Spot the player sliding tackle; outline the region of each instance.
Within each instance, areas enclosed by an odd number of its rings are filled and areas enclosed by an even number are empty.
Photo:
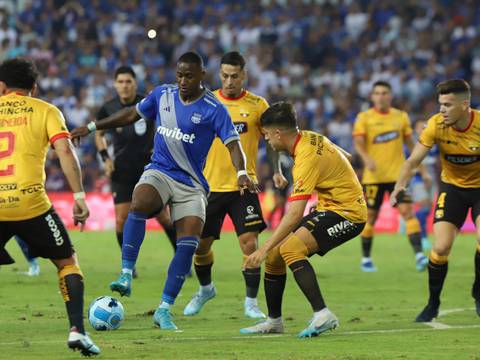
[[[111,283],[109,288],[129,297],[131,293],[132,274],[145,233],[146,219],[153,216],[163,209],[166,204],[170,204],[172,217],[177,231],[177,250],[168,270],[168,274],[160,305],[154,315],[154,323],[163,329],[177,329],[171,319],[170,308],[174,302],[192,265],[192,258],[196,250],[205,220],[205,212],[209,187],[202,173],[202,167],[215,136],[219,137],[228,149],[237,173],[238,186],[242,192],[246,189],[252,192],[258,191],[257,185],[247,176],[245,156],[239,141],[239,136],[226,109],[209,90],[205,89],[201,83],[205,74],[201,57],[197,53],[187,52],[180,57],[177,63],[176,73],[177,85],[162,85],[157,87],[135,107],[129,107],[114,114],[101,121],[76,129],[72,133],[73,138],[85,136],[96,129],[104,129],[127,126],[137,120],[139,115],[148,121],[154,121],[157,127],[152,158],[135,188],[129,213],[124,229],[124,241],[122,249],[122,271],[118,280]]]
[[[265,292],[268,310],[267,320],[251,327],[242,329],[241,333],[247,334],[262,333],[283,333],[283,324],[281,314],[282,298],[286,280],[286,264],[292,270],[295,280],[310,303],[314,313],[309,326],[300,333],[298,337],[311,337],[338,326],[338,321],[335,315],[327,308],[319,287],[314,270],[306,257],[316,254],[323,256],[329,251],[360,234],[365,225],[367,217],[367,210],[360,183],[346,157],[347,153],[336,146],[325,137],[315,132],[298,130],[296,115],[291,104],[280,101],[265,111],[261,118],[261,125],[266,139],[275,151],[287,151],[294,159],[293,175],[294,187],[290,200],[290,207],[272,236],[245,261],[246,268],[258,268],[265,259]],[[316,210],[303,217],[307,202],[314,192],[318,192],[318,204]]]

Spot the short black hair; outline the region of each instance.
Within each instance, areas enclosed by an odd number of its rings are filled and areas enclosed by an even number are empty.
[[[450,79],[440,83],[436,86],[438,95],[453,94],[468,94],[470,97],[470,86],[465,80],[461,79]]]
[[[380,80],[377,81],[373,84],[372,89],[373,89],[377,86],[382,86],[387,88],[391,91],[392,88],[390,83],[386,81]]]
[[[202,70],[204,65],[202,57],[196,52],[194,51],[189,51],[180,56],[176,64],[181,63],[194,64],[198,65]]]
[[[38,72],[33,62],[26,58],[14,58],[4,61],[0,66],[0,81],[4,82],[8,88],[15,88],[27,90],[31,90],[34,86],[38,77]]]
[[[235,66],[240,66],[241,70],[243,70],[245,66],[246,62],[244,57],[237,51],[232,51],[224,54],[221,59],[221,65],[223,64]]]
[[[114,79],[117,79],[118,75],[123,74],[130,74],[135,80],[136,78],[136,74],[133,69],[132,67],[125,65],[121,65],[123,66],[119,66],[115,71],[114,75]]]
[[[295,109],[291,103],[282,101],[272,104],[261,116],[260,122],[262,127],[276,126],[292,130],[297,128],[297,121]]]

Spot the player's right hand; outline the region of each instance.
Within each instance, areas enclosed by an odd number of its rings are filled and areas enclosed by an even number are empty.
[[[80,224],[80,231],[83,231],[84,227],[86,221],[89,216],[89,210],[86,203],[85,199],[77,199],[74,203],[73,212],[73,216],[74,224],[75,226],[79,224]]]
[[[288,184],[288,180],[280,173],[274,173],[273,177],[273,181],[276,188],[282,190],[286,188]]]
[[[390,195],[390,205],[395,208],[401,198],[404,196],[406,189],[404,188],[396,188],[396,186]]]
[[[90,132],[87,126],[83,126],[76,128],[71,131],[70,136],[73,143],[77,146],[80,144],[80,138],[83,137],[87,136]]]
[[[105,175],[109,178],[110,178],[114,170],[114,164],[112,159],[109,158],[105,160],[104,165],[105,171]]]

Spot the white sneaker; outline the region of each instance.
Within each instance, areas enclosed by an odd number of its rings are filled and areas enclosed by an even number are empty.
[[[258,305],[245,305],[244,313],[245,315],[246,316],[253,319],[264,319],[267,317],[266,316],[260,309]]]
[[[339,322],[336,316],[327,308],[325,308],[317,315],[312,318],[308,327],[298,334],[298,337],[302,338],[309,337],[314,337],[328,330],[333,330],[339,326]]]
[[[245,334],[261,334],[280,333],[284,332],[283,322],[280,320],[274,321],[270,318],[268,318],[264,321],[262,321],[253,326],[245,328],[240,329],[240,333]]]
[[[74,327],[70,331],[67,344],[70,349],[74,350],[78,350],[85,356],[89,356],[96,355],[100,354],[100,350],[98,346],[96,346],[90,338],[88,333],[82,334]]]
[[[31,276],[39,276],[40,272],[40,265],[39,267],[38,263],[31,263],[29,267],[28,272],[26,272],[26,275]]]
[[[216,296],[216,290],[214,286],[212,286],[211,290],[207,292],[203,292],[200,290],[194,295],[192,299],[187,305],[184,309],[184,315],[187,316],[192,316],[197,314],[202,308],[206,302],[212,299]]]

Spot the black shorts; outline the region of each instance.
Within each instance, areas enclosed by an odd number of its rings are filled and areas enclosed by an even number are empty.
[[[469,209],[472,209],[472,219],[474,223],[476,218],[480,215],[480,188],[463,188],[447,183],[441,182],[434,215],[434,222],[444,221],[452,223],[459,229],[462,227],[466,219]]]
[[[112,174],[111,179],[111,187],[114,204],[127,203],[131,202],[134,189],[139,180],[143,173],[143,168],[137,169],[139,168],[126,169],[122,168],[117,164],[115,164],[115,170]]]
[[[390,183],[368,184],[363,184],[363,188],[367,205],[369,209],[379,210],[383,202],[384,196],[387,191],[389,195],[393,191],[395,184],[394,182]],[[412,197],[407,191],[399,200],[398,198],[398,203],[412,203]]]
[[[202,238],[213,237],[219,240],[221,230],[226,214],[230,216],[234,225],[237,236],[241,235],[248,232],[262,232],[266,227],[263,217],[258,196],[256,193],[245,192],[242,196],[239,191],[233,192],[211,192],[208,199],[208,205],[206,211],[206,221],[203,229]]]
[[[349,240],[353,239],[361,233],[366,223],[354,223],[331,211],[313,211],[303,218],[299,227],[305,227],[312,235],[316,239],[319,249],[320,250],[316,253],[322,256],[328,252]]]
[[[14,262],[4,248],[5,244],[16,234],[23,239],[28,246],[31,257],[42,257],[52,259],[63,259],[71,257],[74,252],[73,247],[65,227],[62,221],[52,206],[48,211],[43,214],[28,220],[8,221],[0,221],[0,264],[9,264]]]
[[[131,202],[132,200],[133,191],[137,182],[129,182],[111,181],[111,187],[114,204],[127,203]]]

